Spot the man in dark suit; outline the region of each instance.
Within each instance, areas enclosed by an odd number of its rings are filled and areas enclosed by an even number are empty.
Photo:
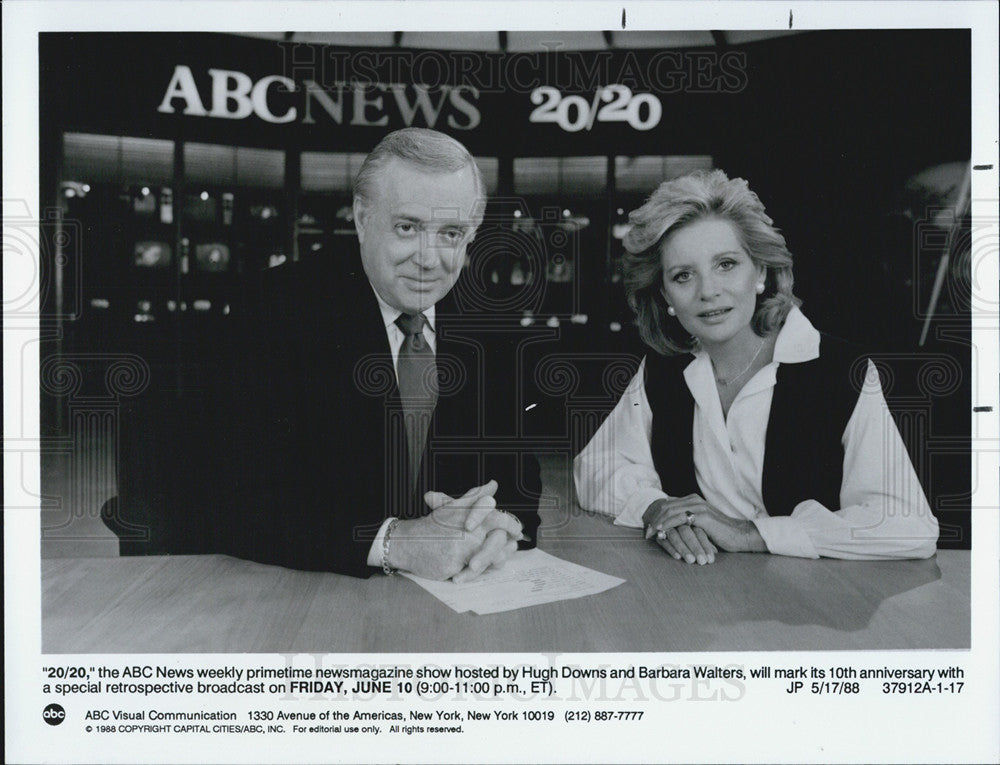
[[[122,536],[122,553],[227,553],[260,562],[361,576],[401,570],[436,579],[466,580],[503,561],[537,536],[540,483],[537,459],[517,442],[520,425],[508,417],[498,431],[496,412],[511,413],[520,381],[512,366],[493,363],[483,338],[491,317],[459,310],[451,292],[465,264],[466,248],[482,219],[486,193],[476,164],[462,144],[437,131],[411,128],[388,135],[367,157],[355,181],[354,212],[360,251],[294,262],[264,271],[249,286],[245,310],[236,312],[232,347],[220,348],[212,370],[179,401],[146,401],[123,413],[123,458],[119,471],[119,497],[104,506],[104,520]]]
[[[492,364],[486,343],[468,331],[469,320],[450,295],[466,260],[466,249],[483,217],[485,194],[479,170],[464,146],[433,130],[407,129],[389,135],[369,154],[355,182],[354,211],[360,251],[289,263],[263,272],[250,292],[233,364],[219,363],[198,413],[187,410],[178,440],[200,456],[177,460],[169,484],[155,487],[164,496],[150,515],[169,514],[166,552],[224,552],[266,563],[361,576],[403,570],[430,578],[463,581],[499,564],[537,535],[540,482],[537,460],[516,443],[516,423],[499,435],[486,426],[487,415],[514,400],[515,371]]]

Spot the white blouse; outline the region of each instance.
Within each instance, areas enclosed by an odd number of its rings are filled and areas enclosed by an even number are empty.
[[[897,429],[888,410],[874,365],[869,361],[865,384],[841,439],[845,452],[839,508],[828,508],[813,499],[800,502],[789,516],[769,516],[764,507],[761,488],[766,433],[778,365],[809,361],[819,356],[820,334],[797,308],[792,310],[777,337],[773,360],[746,383],[724,418],[709,355],[698,350],[683,374],[694,399],[693,456],[697,483],[706,502],[730,517],[753,520],[771,553],[811,558],[824,557],[851,559],[926,558],[935,553],[938,528]],[[642,515],[651,502],[665,497],[650,452],[652,412],[644,391],[644,360],[618,404],[574,462],[574,476],[579,502],[584,509],[613,516],[617,525],[642,528]]]

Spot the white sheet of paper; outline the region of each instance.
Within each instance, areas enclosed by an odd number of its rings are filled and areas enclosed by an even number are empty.
[[[473,611],[478,614],[491,614],[519,608],[581,597],[599,593],[621,584],[627,581],[558,558],[537,549],[516,552],[501,569],[491,569],[473,581],[461,584],[450,581],[433,581],[410,574],[404,574],[457,612]]]

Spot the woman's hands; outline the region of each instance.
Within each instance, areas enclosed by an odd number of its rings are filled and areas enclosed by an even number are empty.
[[[643,516],[646,539],[655,538],[657,543],[674,558],[679,560],[683,558],[688,563],[703,565],[714,562],[717,548],[709,539],[705,531],[688,523],[688,513],[695,517],[695,512],[703,512],[702,508],[710,508],[699,495],[692,494],[682,498],[666,499],[657,500],[650,504]]]
[[[643,516],[646,539],[655,537],[659,545],[676,559],[683,559],[689,563],[705,564],[714,562],[716,552],[720,549],[732,552],[766,552],[766,545],[752,521],[731,518],[710,505],[699,495],[691,494],[685,497],[658,500],[650,504]]]

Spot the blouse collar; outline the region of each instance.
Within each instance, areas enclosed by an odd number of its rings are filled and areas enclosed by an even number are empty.
[[[737,398],[749,396],[775,385],[778,364],[802,363],[819,357],[820,334],[797,307],[793,306],[777,336],[772,362],[764,367],[746,383]],[[689,389],[699,406],[709,413],[710,421],[718,427],[720,434],[724,434],[725,428],[720,401],[716,390],[714,374],[711,360],[706,350],[699,348],[693,351],[695,359],[684,369],[684,377]]]
[[[820,341],[820,334],[805,316],[798,307],[793,307],[787,317],[784,325],[779,332],[776,341],[773,360],[782,363],[800,363],[812,360],[819,357]]]

